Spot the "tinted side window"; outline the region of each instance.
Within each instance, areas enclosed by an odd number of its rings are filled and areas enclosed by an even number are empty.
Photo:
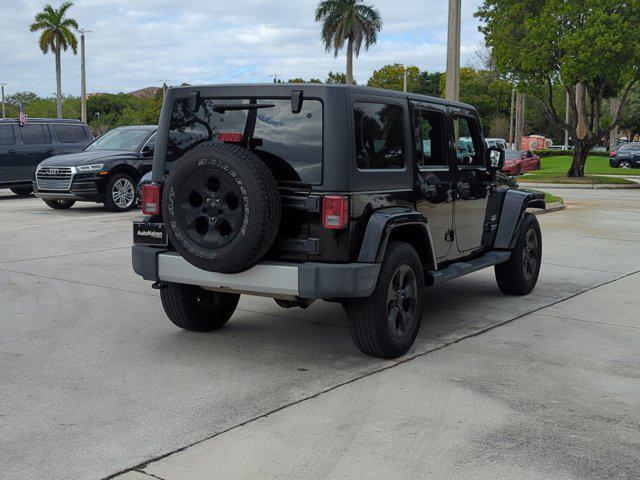
[[[444,117],[440,114],[423,110],[417,110],[416,121],[419,122],[416,132],[416,144],[417,162],[420,167],[428,166],[448,166],[446,151]]]
[[[403,109],[399,106],[374,103],[368,103],[356,102],[354,106],[355,132],[357,166],[361,169],[401,169],[405,166],[404,150]]]
[[[13,127],[10,125],[0,125],[0,145],[12,145],[15,143],[15,139],[13,131]]]
[[[48,130],[46,126],[42,124],[26,124],[19,128],[21,135],[22,140],[24,144],[41,144],[50,143],[50,135]]]
[[[60,142],[63,143],[81,143],[87,140],[87,135],[85,130],[83,126],[79,125],[52,125]]]

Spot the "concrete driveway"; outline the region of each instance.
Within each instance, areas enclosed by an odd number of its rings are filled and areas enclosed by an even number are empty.
[[[18,199],[0,190],[0,461],[3,478],[104,478],[135,468],[124,479],[263,478],[638,478],[640,469],[636,454],[640,446],[640,328],[638,295],[640,262],[640,193],[636,190],[606,191],[562,191],[570,206],[564,211],[540,216],[544,239],[544,263],[538,288],[525,298],[505,297],[498,290],[490,270],[426,291],[428,309],[415,348],[401,361],[383,361],[361,356],[352,344],[341,307],[318,302],[307,310],[282,310],[269,299],[245,298],[226,329],[210,335],[179,331],[164,317],[157,293],[130,271],[131,221],[138,213],[112,214],[87,204],[64,211],[50,210],[37,199]]]

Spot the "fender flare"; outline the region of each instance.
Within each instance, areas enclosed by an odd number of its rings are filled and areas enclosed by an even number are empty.
[[[437,269],[437,265],[430,228],[427,218],[419,212],[407,207],[389,207],[375,211],[368,221],[358,258],[358,262],[367,263],[379,263],[383,261],[387,245],[394,230],[402,227],[415,229],[416,236],[412,240],[417,241],[419,246],[425,245],[418,252],[426,269],[431,270]]]
[[[503,201],[493,248],[498,249],[512,249],[523,222],[525,212],[527,208],[537,208],[544,209],[546,205],[544,199],[544,194],[540,192],[534,192],[523,190],[517,190],[511,189],[506,191]]]

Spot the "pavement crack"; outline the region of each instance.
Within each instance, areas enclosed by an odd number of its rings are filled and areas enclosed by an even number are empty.
[[[615,274],[621,275],[619,274],[626,274],[625,272],[613,271],[583,267],[567,265],[559,264],[543,261],[543,265],[548,265],[574,269],[590,271]],[[633,272],[631,273],[635,273],[637,272]]]
[[[29,258],[17,260],[4,261],[0,261],[0,265],[15,263],[37,260],[43,260],[53,258],[59,258],[77,255],[81,255],[85,254],[106,252],[118,250],[128,249],[132,248],[129,246],[124,247],[117,247],[106,249],[93,250],[89,251],[77,252],[55,255],[48,255],[46,256]]]
[[[640,330],[640,327],[635,326],[618,324],[602,322],[577,318],[558,315],[554,315],[541,313],[537,313],[534,315],[548,317],[563,320],[568,320],[587,323],[596,324],[607,326],[623,328],[627,328],[636,329]]]
[[[31,276],[44,279],[59,281],[80,285],[106,289],[108,290],[139,295],[143,295],[148,296],[157,297],[158,295],[151,293],[145,293],[139,292],[102,285],[83,282],[56,277],[44,275],[25,272],[16,271],[3,268],[0,267],[0,271],[16,274],[23,275]]]

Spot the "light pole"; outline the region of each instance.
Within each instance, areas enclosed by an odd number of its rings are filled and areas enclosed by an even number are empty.
[[[4,118],[6,117],[5,106],[4,87],[7,84],[1,83],[0,84],[1,97],[2,111],[2,118]]]
[[[81,43],[80,47],[81,53],[81,121],[85,123],[87,122],[87,110],[86,83],[85,55],[85,33],[90,33],[91,31],[82,28],[77,31],[81,34]]]
[[[448,29],[447,52],[446,79],[446,83],[445,98],[449,100],[458,101],[459,97],[460,52],[461,18],[461,0],[449,0],[449,14]]]
[[[515,87],[512,87],[511,94],[510,114],[509,133],[509,148],[512,149],[514,141],[514,134],[513,130],[514,124],[514,117],[515,95]]]
[[[407,85],[408,81],[407,76],[407,69],[406,65],[403,66],[404,70],[403,87],[403,92],[406,93],[407,91]]]

